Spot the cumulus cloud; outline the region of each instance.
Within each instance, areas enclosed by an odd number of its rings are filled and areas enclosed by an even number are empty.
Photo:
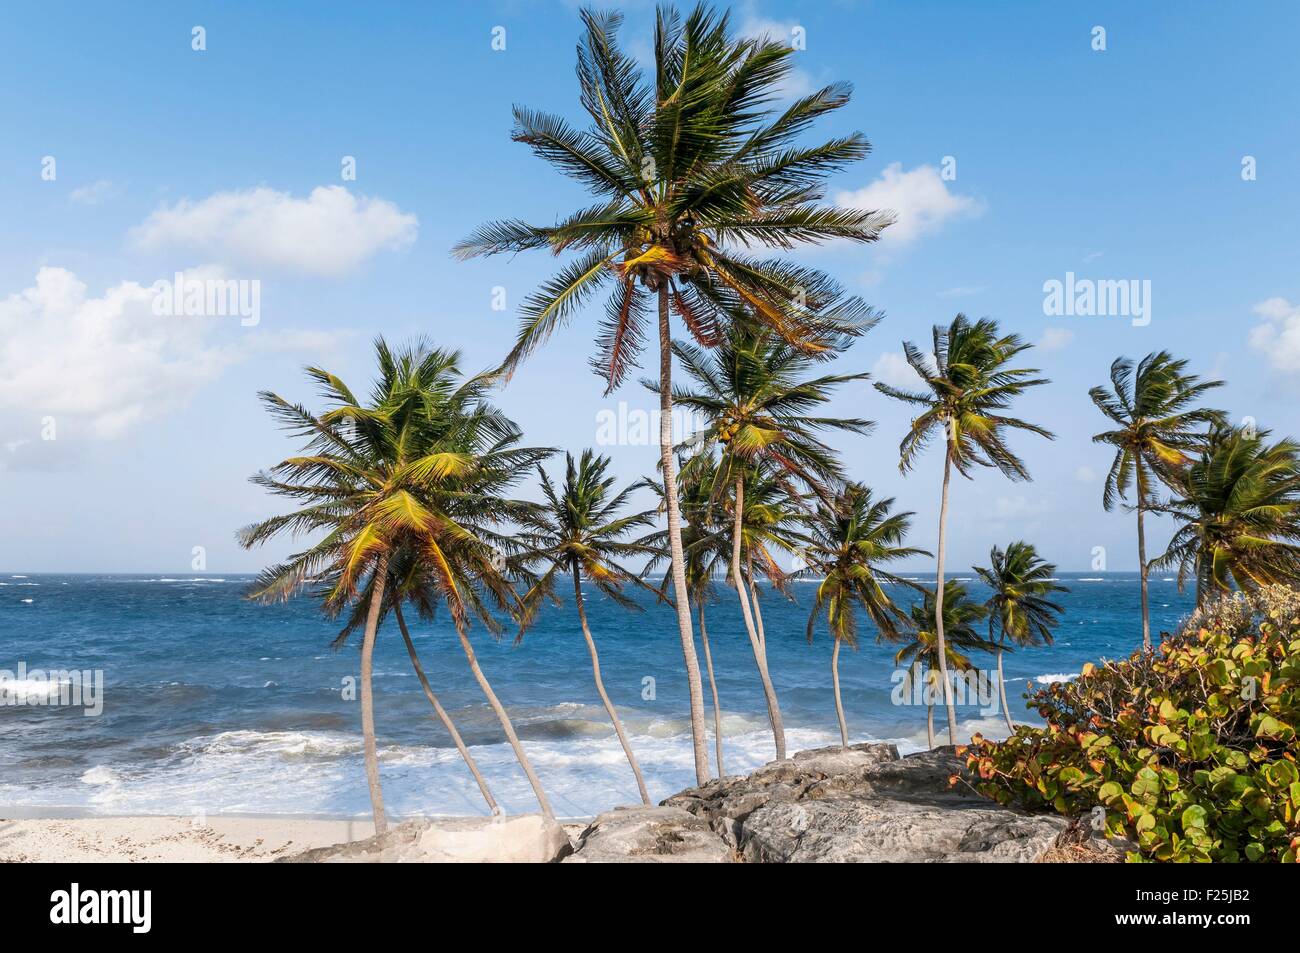
[[[885,352],[875,362],[871,371],[872,379],[893,387],[902,389],[915,388],[920,382],[916,372],[906,360],[903,354],[896,352]]]
[[[1300,371],[1300,306],[1280,297],[1274,297],[1258,303],[1252,312],[1265,320],[1251,329],[1248,340],[1251,347],[1264,352],[1273,368],[1282,371]]]
[[[1038,347],[1046,351],[1054,351],[1064,349],[1073,341],[1075,334],[1071,329],[1056,327],[1047,327],[1042,337],[1037,343]]]
[[[94,297],[75,273],[59,267],[42,267],[33,285],[0,301],[0,401],[0,468],[47,442],[54,450],[71,440],[116,438],[146,420],[175,409],[232,363],[258,351],[290,347],[316,350],[328,344],[329,333],[288,331],[280,334],[239,330],[237,318],[160,317],[154,314],[154,288],[126,280]],[[237,331],[233,343],[215,340],[223,323]],[[208,268],[187,274],[219,278],[219,270]]]
[[[197,202],[187,199],[159,209],[130,233],[137,246],[146,249],[184,248],[203,252],[210,260],[284,269],[318,275],[332,275],[351,270],[380,251],[406,248],[417,238],[418,219],[387,200],[355,195],[339,185],[315,188],[306,199],[265,187],[216,193]]]
[[[904,172],[900,161],[886,167],[881,176],[861,189],[841,192],[836,195],[836,204],[861,209],[888,211],[894,213],[895,222],[882,232],[881,245],[899,247],[910,245],[924,235],[938,232],[949,220],[981,214],[985,206],[979,200],[951,192],[936,167],[926,164]]]

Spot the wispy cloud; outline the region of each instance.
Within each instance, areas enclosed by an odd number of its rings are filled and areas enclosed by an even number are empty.
[[[120,188],[114,183],[106,179],[101,179],[89,185],[74,188],[69,195],[69,201],[75,204],[88,205],[97,205],[111,198],[120,192]]]

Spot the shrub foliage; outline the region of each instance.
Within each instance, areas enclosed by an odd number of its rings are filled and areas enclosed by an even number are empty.
[[[964,753],[976,791],[1001,803],[1074,815],[1090,814],[1094,828],[1137,843],[1128,860],[1296,862],[1300,846],[1300,776],[1296,733],[1300,723],[1300,593],[1280,585],[1223,599],[1194,614],[1175,636],[1167,636],[1156,651],[1085,668],[1077,681],[1053,684],[1033,694],[1029,702],[1047,722],[1046,727],[1022,726],[1004,742],[975,737]]]

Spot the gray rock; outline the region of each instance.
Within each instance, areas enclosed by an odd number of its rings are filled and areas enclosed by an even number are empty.
[[[420,862],[537,863],[556,862],[572,850],[569,838],[557,822],[539,813],[503,817],[459,818],[440,820],[421,819],[404,822],[384,833],[362,840],[310,850],[278,860],[282,862],[372,863]]]
[[[599,815],[579,837],[574,853],[564,859],[565,863],[632,862],[665,863],[729,863],[735,860],[734,854],[710,828],[706,821],[679,807],[623,807]]]
[[[858,745],[846,750],[829,748],[805,752],[763,767],[746,778],[728,778],[680,793],[664,802],[703,818],[724,842],[747,862],[1023,862],[1035,860],[1051,849],[1068,822],[1051,815],[1027,815],[994,804],[949,781],[965,769],[949,747],[900,759],[893,745]]]

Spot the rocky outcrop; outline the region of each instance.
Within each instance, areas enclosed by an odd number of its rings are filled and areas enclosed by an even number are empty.
[[[1065,819],[1049,815],[1029,815],[998,806],[949,781],[965,769],[949,747],[900,759],[892,744],[865,744],[807,751],[763,767],[746,777],[727,777],[668,798],[661,808],[611,812],[598,817],[581,838],[570,861],[633,861],[661,859],[676,845],[683,844],[681,859],[721,859],[722,854],[750,863],[795,862],[1027,862],[1043,859],[1068,825]],[[712,848],[707,844],[706,829],[718,840]]]
[[[729,863],[736,859],[734,852],[715,834],[706,821],[680,808],[667,806],[651,807],[638,806],[617,809],[600,815],[580,835],[573,854],[565,858],[565,863],[625,863],[638,862],[661,863]]]
[[[343,863],[450,862],[546,863],[558,861],[571,851],[570,839],[556,821],[538,814],[528,814],[508,817],[462,818],[439,820],[420,819],[404,822],[381,834],[357,841],[314,849],[283,858],[276,862],[326,862]]]

